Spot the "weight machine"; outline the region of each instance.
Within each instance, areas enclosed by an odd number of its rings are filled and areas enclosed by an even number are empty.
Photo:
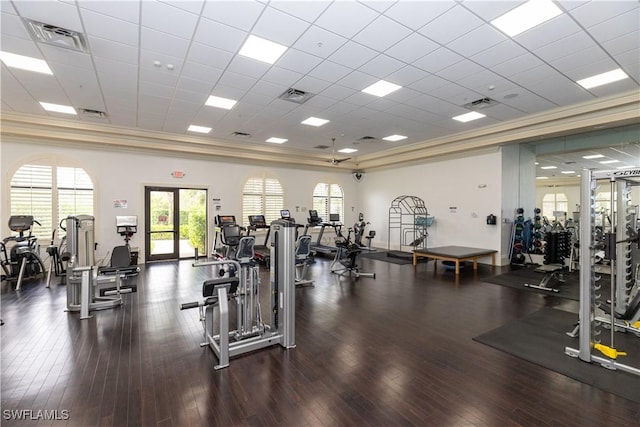
[[[198,308],[203,328],[204,341],[199,346],[208,346],[216,356],[219,362],[213,367],[217,370],[229,366],[229,359],[242,354],[278,344],[286,349],[295,348],[295,224],[284,220],[277,220],[271,223],[270,230],[272,238],[270,261],[271,265],[270,282],[270,307],[271,317],[269,325],[263,322],[260,302],[258,266],[253,260],[255,236],[244,236],[238,242],[237,258],[193,263],[193,267],[213,266],[221,277],[204,281],[202,288],[203,300],[181,304],[180,310]],[[236,330],[229,330],[229,300],[236,301]]]
[[[565,347],[565,353],[586,362],[596,362],[608,369],[625,371],[640,376],[640,367],[631,366],[617,361],[618,357],[626,356],[625,351],[619,351],[615,346],[615,334],[617,330],[622,330],[640,333],[639,323],[640,315],[640,288],[638,275],[640,268],[633,268],[633,257],[634,249],[640,249],[638,214],[638,207],[631,204],[631,188],[640,185],[640,168],[620,171],[593,172],[589,170],[582,170],[580,196],[581,203],[580,224],[580,294],[579,325],[573,333],[579,337],[579,348]],[[610,231],[603,234],[596,233],[595,191],[598,179],[609,181],[612,211]],[[595,265],[595,253],[604,249],[604,258],[610,261],[611,276],[611,293],[608,301],[602,299],[607,297],[600,294]],[[601,329],[604,325],[610,328],[609,344],[602,343]],[[601,316],[602,309],[608,309],[608,316]]]

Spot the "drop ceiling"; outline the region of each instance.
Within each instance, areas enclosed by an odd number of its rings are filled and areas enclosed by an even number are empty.
[[[347,169],[382,166],[490,146],[588,132],[596,126],[614,127],[639,122],[640,42],[640,4],[635,1],[557,1],[562,13],[549,21],[510,38],[491,25],[490,21],[523,3],[519,1],[194,1],[2,1],[1,50],[45,60],[53,71],[51,76],[2,66],[2,134],[34,139],[73,140],[122,148],[130,147],[238,158],[334,167],[332,158],[349,159],[335,166]],[[25,24],[30,19],[77,32],[85,39],[86,52],[34,41]],[[250,34],[287,46],[286,52],[272,65],[237,55]],[[617,68],[622,69],[630,78],[587,90],[575,81]],[[384,97],[377,97],[361,91],[381,79],[403,87]],[[62,104],[90,112],[72,116],[44,111],[39,102]],[[484,118],[463,124],[451,118],[471,111],[477,101],[487,98],[492,102],[480,102]],[[230,111],[204,105],[210,94],[239,101]],[[302,103],[280,99],[289,88],[312,95]],[[324,127],[310,127],[300,123],[311,116],[330,120]],[[213,128],[207,135],[186,131],[190,125]],[[332,153],[332,137],[337,151],[347,147],[358,151],[348,154]],[[408,137],[395,143],[381,139],[396,134]],[[282,145],[264,142],[271,137],[287,139]]]

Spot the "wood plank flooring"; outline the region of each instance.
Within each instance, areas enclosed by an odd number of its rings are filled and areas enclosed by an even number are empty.
[[[41,282],[26,282],[18,293],[8,283],[2,283],[1,372],[2,425],[141,426],[561,426],[639,425],[640,409],[637,404],[472,341],[473,337],[550,304],[576,311],[576,303],[481,282],[482,277],[505,270],[482,265],[477,273],[464,269],[457,281],[451,272],[433,271],[433,262],[414,267],[361,259],[363,270],[376,272],[378,278],[355,281],[329,274],[329,261],[320,259],[311,269],[316,284],[296,291],[296,349],[273,347],[232,359],[229,368],[214,372],[215,357],[209,349],[199,347],[203,334],[196,310],[179,311],[179,303],[197,300],[206,270],[193,268],[189,261],[149,264],[139,273],[137,293],[125,295],[123,307],[97,312],[87,321],[65,312],[66,286],[45,287]],[[18,421],[11,418],[11,410],[32,410],[31,418],[46,410],[63,419]],[[265,274],[262,286],[269,285]]]

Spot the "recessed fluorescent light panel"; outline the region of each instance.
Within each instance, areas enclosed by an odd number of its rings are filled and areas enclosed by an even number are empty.
[[[540,167],[540,169],[547,170],[553,169],[557,169],[557,167],[555,166],[542,166],[544,167]]]
[[[267,139],[266,142],[278,144],[281,144],[288,141],[288,139],[273,137]]]
[[[551,0],[532,0],[524,4],[491,21],[491,24],[507,35],[513,37],[525,31],[543,23],[563,13]]]
[[[0,51],[0,60],[8,67],[21,69],[36,72],[52,75],[53,74],[47,63],[43,60],[25,56],[10,53],[2,51]]]
[[[229,110],[233,108],[233,106],[238,102],[235,100],[229,99],[215,96],[211,95],[206,102],[205,105]]]
[[[287,49],[287,47],[253,35],[250,35],[240,50],[238,54],[247,57],[270,64],[274,64]]]
[[[329,120],[313,117],[309,117],[309,118],[301,122],[301,124],[302,124],[319,127],[329,122]]]
[[[205,134],[209,133],[212,129],[213,128],[207,127],[194,125],[191,125],[188,127],[188,131],[201,133],[205,133]]]
[[[601,161],[598,163],[605,164],[609,164],[621,162],[618,160],[604,160],[606,161]]]
[[[40,102],[41,105],[45,110],[53,112],[57,112],[67,114],[77,115],[77,114],[76,110],[72,107],[63,105]]]
[[[486,117],[486,115],[476,112],[471,112],[457,116],[451,118],[453,119],[462,122],[467,122],[479,119],[485,117]]]
[[[349,148],[345,148],[338,150],[338,152],[348,154],[353,153],[358,151],[357,149]]]
[[[380,97],[383,97],[403,87],[383,80],[381,80],[376,83],[362,90],[362,92],[366,93]]]
[[[387,137],[381,138],[384,140],[388,141],[395,142],[406,139],[408,137],[401,135],[394,134],[396,135],[391,135]]]
[[[543,180],[548,179],[548,177],[540,176],[538,177],[536,177],[536,179]]]
[[[599,154],[596,154],[592,155],[588,155],[582,157],[585,159],[595,159],[604,157],[604,155]]]
[[[563,171],[560,173],[565,174],[572,174],[576,172],[574,171]]]
[[[628,78],[628,75],[620,69],[617,69],[607,72],[577,81],[577,83],[586,89],[588,89],[603,85]]]

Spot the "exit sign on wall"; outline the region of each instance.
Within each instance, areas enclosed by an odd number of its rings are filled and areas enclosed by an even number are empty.
[[[183,178],[185,175],[183,171],[174,171],[170,174],[175,178]]]

